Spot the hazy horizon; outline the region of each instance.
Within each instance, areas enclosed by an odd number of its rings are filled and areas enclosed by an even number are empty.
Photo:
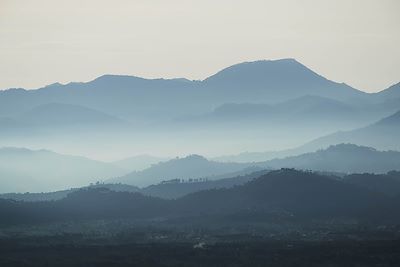
[[[31,2],[5,0],[0,2],[0,70],[3,74],[0,80],[0,89],[17,88],[38,88],[57,82],[88,81],[105,74],[120,74],[151,78],[184,78],[200,80],[225,67],[242,62],[264,59],[293,58],[327,78],[339,82],[343,82],[362,91],[371,92],[380,91],[398,82],[400,72],[399,33],[400,19],[397,15],[400,5],[398,1],[337,1],[328,3],[324,1],[245,1],[184,1],[150,1],[79,1],[57,2],[46,0]]]

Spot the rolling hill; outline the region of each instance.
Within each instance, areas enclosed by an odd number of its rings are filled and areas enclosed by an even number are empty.
[[[148,168],[157,163],[169,160],[169,158],[163,157],[157,157],[149,155],[138,155],[126,158],[121,160],[115,161],[112,162],[112,164],[126,170],[131,171],[140,171]]]
[[[400,139],[398,138],[400,135],[400,111],[399,111],[392,115],[384,118],[374,123],[364,127],[349,131],[338,132],[318,138],[304,145],[301,149],[306,150],[313,150],[326,147],[333,144],[346,143],[351,143],[360,145],[373,147],[378,149],[389,150],[387,149],[400,150]]]
[[[330,146],[326,149],[294,156],[279,159],[275,159],[264,162],[263,164],[271,168],[285,168],[308,169],[316,171],[328,171],[348,173],[363,173],[367,172],[374,173],[385,173],[394,170],[400,170],[400,152],[394,151],[379,151],[370,147],[359,146],[352,144],[339,144]]]
[[[271,216],[279,215],[282,221],[304,220],[308,221],[316,219],[362,221],[371,223],[378,222],[399,221],[397,198],[393,198],[371,191],[364,187],[344,182],[333,177],[288,169],[283,169],[270,172],[243,185],[225,189],[214,189],[196,192],[174,200],[164,200],[157,198],[144,196],[138,193],[122,192],[115,192],[105,188],[88,188],[71,193],[65,198],[60,200],[47,202],[18,202],[7,200],[0,200],[0,213],[5,216],[0,216],[0,225],[12,225],[24,223],[37,223],[58,221],[129,218],[138,219],[160,219],[176,221],[177,218],[185,218],[191,222],[201,223],[198,218],[209,218],[217,222],[226,217],[230,223],[241,222],[271,221]]]
[[[229,173],[240,171],[252,165],[253,164],[241,163],[225,163],[210,161],[203,157],[198,155],[192,155],[182,158],[178,158],[156,164],[142,171],[135,171],[121,177],[111,179],[110,182],[118,182],[142,187],[154,184],[161,183],[159,182],[175,179],[183,179],[187,180],[190,179],[207,178],[212,179],[212,176],[216,176],[224,174],[231,174]]]

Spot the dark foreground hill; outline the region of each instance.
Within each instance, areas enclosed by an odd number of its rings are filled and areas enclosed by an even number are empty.
[[[70,193],[84,189],[104,188],[116,192],[137,192],[149,196],[157,197],[165,199],[176,199],[195,192],[214,189],[226,189],[245,184],[271,171],[272,170],[258,170],[254,167],[254,172],[247,174],[232,174],[233,177],[210,180],[205,179],[201,180],[196,180],[183,182],[178,180],[172,180],[142,188],[124,184],[106,184],[102,183],[91,185],[87,187],[51,192],[35,193],[10,193],[0,194],[0,198],[31,202],[59,200],[67,197]],[[368,189],[377,193],[381,193],[393,197],[400,196],[400,171],[391,171],[385,174],[361,173],[357,173],[346,175],[342,173],[319,172],[323,175],[328,175],[333,179],[352,184]]]
[[[58,201],[29,203],[6,200],[0,200],[0,209],[1,213],[0,224],[4,225],[59,221],[126,218],[139,219],[160,219],[167,220],[175,218],[191,218],[196,221],[200,218],[215,217],[234,222],[237,216],[246,221],[267,220],[274,216],[282,216],[288,218],[305,220],[318,219],[347,219],[372,222],[377,221],[398,221],[398,198],[392,198],[364,187],[351,184],[333,177],[321,175],[315,173],[298,171],[291,169],[283,169],[278,171],[272,171],[244,185],[226,189],[215,189],[197,192],[175,200],[165,200],[153,197],[144,196],[138,193],[116,192],[104,188],[86,189],[71,193],[67,198]]]

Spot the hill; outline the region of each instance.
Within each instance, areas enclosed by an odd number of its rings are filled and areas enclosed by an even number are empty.
[[[215,176],[216,180],[200,179],[196,179],[184,181],[180,180],[171,180],[148,186],[141,189],[135,186],[123,184],[114,184],[98,183],[83,187],[51,192],[31,193],[27,192],[23,193],[6,193],[0,194],[0,198],[5,199],[10,199],[18,201],[25,201],[29,202],[46,201],[59,200],[67,197],[71,193],[83,189],[105,188],[117,192],[138,192],[145,195],[167,199],[175,199],[191,193],[209,189],[222,188],[229,188],[237,185],[241,185],[251,180],[257,178],[270,170],[261,170],[255,167],[253,168],[245,169],[245,171]]]
[[[144,196],[138,193],[122,192],[115,192],[105,188],[90,188],[77,191],[70,194],[64,199],[50,202],[35,202],[31,203],[0,200],[0,210],[3,216],[0,217],[1,225],[58,221],[128,218],[141,219],[166,219],[173,223],[178,218],[184,218],[194,223],[200,223],[204,218],[209,218],[217,222],[223,218],[228,219],[229,223],[248,221],[246,222],[269,221],[274,216],[279,216],[284,221],[321,219],[326,220],[354,220],[372,223],[377,222],[395,221],[399,219],[397,199],[339,180],[335,177],[331,177],[309,172],[305,172],[287,169],[270,172],[243,185],[225,189],[215,189],[196,192],[175,200],[164,200],[157,198]]]
[[[367,188],[372,191],[379,192],[395,197],[396,196],[400,196],[400,172],[396,171],[392,171],[386,174],[370,174],[366,173],[362,174],[352,174],[344,177],[344,181],[353,184],[363,187]]]
[[[139,188],[134,186],[121,184],[112,184],[96,183],[91,185],[79,188],[73,188],[65,190],[51,192],[31,193],[27,192],[23,193],[6,193],[0,194],[0,199],[8,199],[18,201],[32,202],[51,201],[63,199],[67,197],[71,193],[84,189],[88,189],[103,188],[116,192],[139,192],[140,190]]]
[[[110,179],[111,182],[130,184],[141,187],[159,183],[165,181],[175,179],[186,179],[184,180],[192,179],[205,178],[207,177],[211,179],[214,176],[231,173],[242,170],[252,165],[245,163],[225,163],[210,161],[203,157],[198,155],[192,155],[182,158],[178,158],[156,164],[142,171],[135,171],[121,177]]]
[[[339,101],[328,98],[317,96],[308,95],[275,104],[237,103],[227,103],[215,108],[212,112],[202,115],[185,117],[179,121],[189,124],[207,124],[207,126],[214,124],[229,126],[229,125],[236,126],[240,124],[250,127],[265,128],[269,131],[276,129],[281,130],[285,128],[298,129],[302,131],[306,128],[316,131],[321,131],[321,127],[330,131],[335,131],[338,129],[360,126],[371,121],[371,113],[365,114],[361,108],[352,106]]]
[[[313,149],[323,148],[333,144],[346,143],[351,143],[364,146],[369,146],[385,150],[391,149],[396,150],[400,150],[400,139],[397,137],[400,136],[400,111],[399,111],[392,115],[384,118],[374,123],[364,127],[349,131],[338,132],[318,138],[304,145],[301,149],[315,150]]]
[[[112,164],[126,170],[131,171],[140,171],[146,169],[150,167],[154,164],[156,164],[160,162],[169,160],[169,158],[163,157],[157,157],[149,155],[138,155],[116,161],[113,161]]]
[[[155,185],[151,185],[142,189],[140,192],[146,195],[168,199],[176,199],[195,192],[212,189],[226,188],[230,188],[235,186],[242,185],[268,172],[270,170],[258,170],[251,173],[237,176],[231,175],[233,176],[229,178],[225,178],[214,180],[199,180],[188,182],[183,182],[174,180],[165,182]],[[247,170],[246,173],[250,172],[250,170]]]
[[[367,172],[374,173],[385,173],[394,170],[400,170],[400,152],[394,151],[379,151],[370,147],[359,146],[352,144],[339,144],[330,146],[326,149],[304,154],[279,159],[275,159],[264,162],[265,166],[272,168],[280,168],[285,167],[301,169],[309,169],[319,171],[328,171],[350,173],[363,173]]]
[[[316,174],[311,172],[303,172],[290,169],[284,169],[270,172],[244,185],[230,189],[226,189],[203,191],[188,195],[178,200],[178,208],[181,213],[193,214],[230,214],[248,210],[258,213],[270,212],[272,211],[291,214],[296,217],[319,218],[325,217],[334,218],[361,218],[378,219],[378,214],[387,217],[391,215],[386,213],[394,207],[390,199],[381,195],[350,184],[339,181],[335,178]]]

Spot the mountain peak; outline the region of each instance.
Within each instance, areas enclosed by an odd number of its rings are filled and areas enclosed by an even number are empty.
[[[189,160],[204,161],[209,161],[206,158],[200,155],[196,154],[192,154],[187,156],[181,159],[184,160]]]
[[[241,63],[233,65],[222,70],[204,80],[206,82],[219,82],[228,79],[232,82],[248,83],[250,81],[253,83],[259,79],[273,81],[284,80],[282,81],[288,80],[287,75],[293,76],[290,78],[299,78],[308,74],[312,76],[322,78],[322,77],[309,69],[299,62],[292,58],[284,58],[286,59],[270,60],[261,60]]]
[[[339,143],[341,144],[332,145],[325,149],[320,151],[324,151],[328,153],[331,152],[354,152],[359,153],[363,151],[367,152],[370,151],[377,151],[376,149],[371,147],[365,146],[360,146],[355,144],[347,143]]]

